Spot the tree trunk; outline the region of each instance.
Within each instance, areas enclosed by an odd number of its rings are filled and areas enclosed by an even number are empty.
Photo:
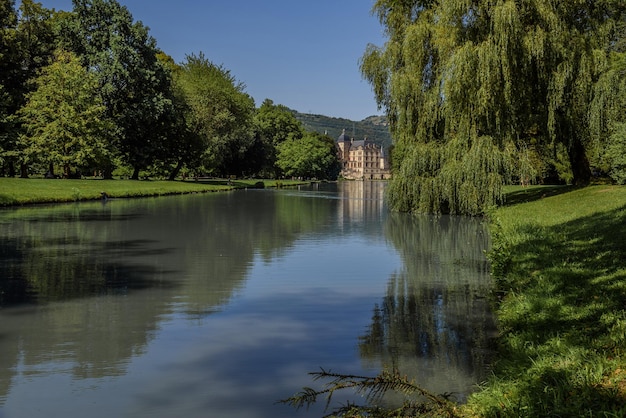
[[[131,180],[139,180],[139,175],[140,169],[138,167],[134,167],[133,173],[131,177]]]
[[[14,163],[12,160],[9,160],[8,163],[8,176],[11,177],[15,177],[16,173]]]
[[[107,165],[104,169],[103,172],[102,177],[103,175],[103,179],[108,180],[112,180],[113,178],[112,170],[113,172],[113,170],[111,166]]]
[[[181,160],[179,160],[175,168],[173,169],[168,178],[168,180],[173,181],[178,175],[183,166],[183,161]]]
[[[573,176],[573,184],[580,186],[588,185],[591,179],[591,174],[590,165],[586,155],[586,151],[581,139],[577,132],[576,124],[571,121],[563,112],[559,112],[559,135],[566,146],[571,169]]]
[[[20,163],[20,178],[27,178],[29,177],[28,173],[28,169],[27,165],[22,163],[21,165]]]
[[[580,139],[576,137],[572,139],[572,142],[568,148],[568,154],[573,176],[573,184],[581,186],[588,185],[592,177],[589,163],[585,149]]]
[[[53,163],[49,163],[49,165],[47,173],[45,174],[45,178],[48,179],[52,179],[56,178],[54,171],[54,165]]]

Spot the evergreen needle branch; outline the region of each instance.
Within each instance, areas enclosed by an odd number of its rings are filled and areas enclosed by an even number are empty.
[[[306,386],[302,391],[287,399],[278,402],[287,404],[298,409],[304,407],[308,408],[317,402],[319,396],[325,396],[326,400],[325,410],[328,410],[333,397],[336,391],[346,389],[354,389],[356,393],[365,397],[370,404],[377,403],[387,391],[394,391],[408,396],[417,395],[426,398],[429,404],[442,414],[450,417],[454,416],[455,404],[448,399],[449,394],[437,395],[417,385],[405,376],[401,376],[397,371],[384,371],[375,377],[336,373],[322,369],[318,372],[308,373],[313,376],[313,381],[328,380],[321,389],[314,389]],[[375,410],[380,411],[378,407],[366,407],[349,404],[334,411],[344,414],[348,411],[358,410],[364,412]],[[414,411],[429,411],[433,409],[414,402],[407,402],[401,409],[410,409]],[[391,414],[396,414],[399,410],[387,411]]]

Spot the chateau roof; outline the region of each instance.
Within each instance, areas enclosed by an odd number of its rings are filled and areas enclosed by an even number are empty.
[[[361,140],[355,140],[351,138],[346,134],[344,129],[342,133],[337,139],[337,143],[346,142],[350,143],[349,148],[352,149],[356,149],[360,147],[363,148],[371,148],[382,149],[382,147],[375,142],[366,138]]]
[[[351,148],[360,148],[358,147],[367,148],[371,148],[380,149],[381,147],[375,142],[366,138],[362,140],[356,140],[352,141],[351,146]]]
[[[337,142],[350,142],[351,140],[351,139],[347,134],[346,136],[345,129],[344,129],[341,135],[338,137]]]

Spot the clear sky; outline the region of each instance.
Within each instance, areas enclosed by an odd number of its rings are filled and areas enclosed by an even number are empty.
[[[239,81],[246,85],[246,92],[252,96],[258,106],[267,98],[301,112],[359,120],[381,113],[377,108],[371,86],[361,78],[358,62],[369,42],[380,46],[384,44],[383,30],[376,17],[370,13],[374,0],[156,0],[117,0],[129,9],[134,18],[150,28],[150,33],[157,41],[157,46],[180,63],[189,54],[202,52],[213,63],[223,65]],[[72,0],[39,0],[47,9],[72,10]]]

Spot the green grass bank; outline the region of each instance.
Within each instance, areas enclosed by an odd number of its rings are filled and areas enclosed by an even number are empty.
[[[111,198],[145,197],[177,194],[200,193],[250,188],[265,187],[284,187],[307,183],[302,181],[282,180],[261,180],[257,179],[245,180],[209,179],[189,180],[185,181],[117,180],[84,179],[80,180],[50,179],[33,178],[29,179],[13,178],[0,178],[0,206],[14,206],[41,203],[55,203],[101,199],[103,191]]]
[[[509,190],[508,204],[489,213],[492,248],[489,255],[494,279],[496,315],[500,331],[498,343],[499,355],[491,377],[460,411],[462,416],[497,417],[625,417],[626,411],[626,187],[610,186],[591,186],[584,188],[558,187],[537,187]]]

